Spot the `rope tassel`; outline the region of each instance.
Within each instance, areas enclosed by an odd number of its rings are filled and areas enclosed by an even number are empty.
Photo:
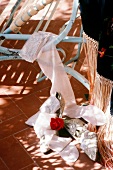
[[[90,92],[89,90],[90,98],[90,104],[94,105],[101,109],[105,114],[106,115],[107,123],[99,128],[97,132],[98,142],[98,147],[100,155],[100,158],[101,162],[106,168],[113,169],[113,118],[110,114],[110,102],[111,94],[113,86],[113,81],[112,81],[101,76],[97,73],[97,64],[98,48],[98,44],[96,41],[89,37],[84,33],[83,35],[85,39],[86,37],[87,42],[88,43],[84,44],[86,57],[87,57],[88,69],[88,76],[90,87]],[[92,132],[94,127],[94,126],[92,124],[91,129]],[[96,126],[95,127],[96,129]]]

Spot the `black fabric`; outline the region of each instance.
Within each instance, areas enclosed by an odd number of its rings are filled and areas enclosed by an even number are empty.
[[[89,36],[98,41],[99,40],[99,36],[103,28],[104,23],[104,19],[107,18],[112,18],[113,16],[113,0],[79,0],[80,4],[81,15],[82,19],[83,28],[84,30]]]
[[[105,48],[106,49],[105,54],[103,57],[100,57],[100,55],[98,55],[97,64],[97,69],[98,73],[108,79],[113,80],[113,0],[79,0],[80,4],[81,15],[83,28],[85,33],[90,37],[99,42],[99,50],[100,52],[101,48]],[[113,95],[112,93],[111,99],[113,102]],[[111,47],[112,45],[112,49]]]
[[[100,51],[102,47],[106,48],[106,51],[104,56],[102,57],[98,56],[97,63],[97,70],[99,73],[101,75],[109,79],[113,80],[113,47],[112,49],[113,41],[113,27],[112,29],[113,25],[112,27],[113,23],[113,19],[111,18],[107,18],[105,19],[104,20],[103,29],[102,29],[99,41],[99,49]]]
[[[98,41],[99,39],[100,30],[102,29],[103,19],[104,14],[103,14],[105,3],[104,1],[100,0],[101,1],[97,0],[82,0],[78,1],[80,2],[80,7],[82,20],[83,28],[86,34],[87,34],[92,38]]]

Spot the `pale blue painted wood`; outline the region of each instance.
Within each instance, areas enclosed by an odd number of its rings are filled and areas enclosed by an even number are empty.
[[[78,37],[68,36],[68,34],[73,25],[73,24],[78,16],[77,15],[78,7],[79,5],[78,0],[73,0],[72,14],[71,15],[70,20],[66,23],[65,23],[64,27],[60,33],[55,39],[54,41],[55,45],[59,44],[61,42],[65,42],[78,43],[78,50],[76,56],[71,59],[64,64],[65,70],[67,73],[71,75],[75,78],[80,82],[89,90],[89,84],[87,79],[79,73],[78,72],[74,70],[74,67],[72,68],[65,66],[69,64],[69,63],[76,62],[79,57],[81,48],[81,44],[86,42],[86,40],[82,38],[82,33],[83,31],[81,27],[81,29],[80,36]],[[20,59],[22,58],[18,55],[20,50],[14,49],[10,49],[0,46],[0,52],[4,54],[3,56],[0,56],[0,60],[18,59]],[[0,33],[0,37],[3,39],[16,40],[23,40],[27,41],[31,35],[29,34],[10,34],[11,31],[10,28],[7,29],[3,32],[5,33]],[[39,82],[45,79],[45,76],[41,77],[42,76],[38,76],[40,77],[37,81]],[[66,56],[65,55],[65,51],[62,50],[64,49],[57,49],[61,51],[64,56],[64,60]],[[37,27],[35,31],[40,27],[43,21],[41,21],[41,23]],[[17,7],[15,5],[14,12]],[[46,29],[48,25],[47,23],[47,26],[45,26]],[[17,1],[22,1],[20,0],[19,0]],[[53,16],[49,17],[52,18],[52,17]],[[39,74],[42,75],[42,73]],[[56,7],[55,8],[56,10]],[[11,18],[10,19],[11,21]]]

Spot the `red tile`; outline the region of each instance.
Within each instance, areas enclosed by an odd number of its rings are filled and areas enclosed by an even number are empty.
[[[31,92],[32,90],[33,92],[33,85],[28,86],[30,85],[27,86],[27,85],[23,83],[24,84],[19,85],[19,84],[10,85],[6,91],[5,92],[12,100],[13,98],[16,99],[23,98],[25,96],[30,94]]]
[[[71,81],[71,83],[73,90],[76,100],[77,104],[81,104],[87,102],[87,99],[85,98],[85,94],[88,94],[89,92],[81,83],[74,78],[72,76],[70,83]]]
[[[12,64],[7,65],[7,72],[5,69],[4,71],[1,75],[0,88],[0,94],[4,93],[4,92],[11,97],[14,97],[10,95],[19,95],[15,97],[22,97],[23,94],[29,95],[30,94],[34,92],[34,91],[38,91],[48,87],[51,86],[51,82],[47,78],[43,81],[39,82],[37,82],[37,76],[38,72],[35,66],[30,63],[31,64],[27,63],[26,65],[28,66],[20,66],[22,65],[19,63],[14,63],[18,61],[14,61],[12,66]],[[18,68],[17,70],[17,67],[21,67],[23,68]],[[25,65],[25,63],[23,64],[24,65]]]
[[[30,127],[22,131],[15,134],[14,137],[25,147],[23,148],[27,148],[31,145],[35,143],[39,142],[39,138],[37,138],[37,136],[33,128],[34,127]]]
[[[1,158],[0,159],[0,170],[8,170],[8,168]]]
[[[45,88],[34,93],[34,95],[38,97],[42,103],[46,100],[47,100],[47,99],[50,95],[50,91],[51,87],[47,87],[49,88]]]
[[[77,147],[79,151],[80,155],[79,158],[73,165],[76,170],[80,170],[81,167],[81,169],[94,170],[105,170],[105,168],[100,164],[89,159],[87,155],[80,149],[79,145],[77,145]]]
[[[46,155],[41,153],[39,148],[39,144],[34,144],[27,149],[27,150],[30,154],[31,156],[37,163],[42,169],[46,170],[50,169],[52,170],[59,169],[63,170],[65,169],[74,170],[74,169],[78,170],[82,169],[85,170],[83,169],[92,170],[105,170],[105,168],[100,165],[100,164],[89,159],[86,154],[84,154],[79,148],[80,154],[80,155],[78,159],[75,163],[69,163],[64,161],[58,154],[54,152],[49,152],[51,153],[47,154]]]
[[[58,20],[57,18],[57,22],[54,20],[51,21],[49,26],[47,30],[47,32],[51,32],[58,35],[60,31],[59,29],[65,24],[65,21],[60,19]]]
[[[37,71],[33,66],[32,68],[32,63],[27,62],[23,60],[15,60],[15,62],[8,63],[10,62],[5,62],[6,65],[5,66],[6,70],[4,70],[4,73],[6,76],[3,81],[4,82],[9,82],[11,84],[12,82],[12,84],[16,83],[20,83],[28,81],[35,80],[38,73],[38,69]]]
[[[3,121],[5,121],[14,117],[22,113],[21,112],[21,111],[9,97],[6,96],[8,95],[3,95],[2,97],[1,95],[0,102],[0,119]]]
[[[30,154],[33,159],[39,166],[41,168],[45,170],[49,170],[48,169],[52,170],[59,169],[63,170],[65,169],[74,170],[74,168],[69,164],[62,159],[56,152],[52,152],[52,150],[50,153],[46,154],[41,153],[40,150],[39,143],[34,143],[34,144],[30,146],[27,148],[26,149],[29,154]]]
[[[30,81],[26,82],[28,83],[23,84],[23,90],[21,92],[24,94],[31,94],[38,91],[42,90],[51,86],[51,84],[50,80],[46,79],[40,82],[37,82],[37,80],[34,80],[34,82]]]
[[[9,99],[15,100],[13,101],[21,99],[26,96],[31,94],[37,91],[39,91],[46,88],[50,87],[50,82],[44,80],[43,82],[36,82],[38,81],[33,82],[29,81],[28,83],[19,84],[5,85],[0,85],[0,97],[5,97],[7,96],[11,98]]]
[[[20,131],[27,128],[28,127],[25,123],[26,119],[27,120],[25,116],[22,114],[17,116],[16,116],[13,118],[3,122],[2,124],[1,122],[0,131],[0,139],[2,139]]]
[[[18,140],[14,139],[11,135],[11,137],[4,139],[6,140],[1,140],[0,143],[0,155],[2,159],[6,164],[9,169],[12,170],[18,170],[33,163],[33,161],[26,151],[24,149],[17,141]]]
[[[33,115],[38,112],[40,107],[42,103],[41,102],[35,95],[31,94],[32,95],[29,95],[20,100],[15,102],[16,104],[22,111],[27,117],[29,117]]]
[[[21,169],[23,170],[42,170],[38,165],[34,163],[35,164],[32,164],[24,168]]]
[[[4,84],[6,83],[2,83],[0,82],[0,96],[3,97],[1,95],[6,95],[5,91],[6,93],[7,89],[8,91],[11,86],[7,85]]]

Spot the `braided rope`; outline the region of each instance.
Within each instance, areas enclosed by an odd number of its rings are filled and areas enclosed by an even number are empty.
[[[22,8],[15,18],[13,22],[11,23],[10,28],[12,31],[16,33],[20,31],[19,30],[21,29],[21,26],[33,16],[35,15],[41,10],[48,4],[49,4],[54,0],[34,0],[30,1],[32,0],[27,0],[26,2],[25,0],[24,8]]]

